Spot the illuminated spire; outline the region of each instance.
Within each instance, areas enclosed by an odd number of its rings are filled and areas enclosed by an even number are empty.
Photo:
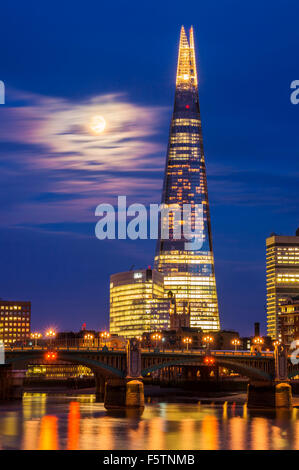
[[[197,87],[197,76],[196,69],[195,52],[194,43],[193,28],[192,26],[189,32],[189,43],[183,25],[181,28],[179,50],[177,72],[176,82],[176,86],[182,88],[186,88]]]
[[[192,83],[197,87],[198,82],[197,80],[196,61],[195,53],[194,36],[193,31],[193,27],[192,25],[189,32],[190,52],[190,70]]]
[[[161,201],[164,207],[182,208],[186,205],[191,208],[191,224],[195,224],[195,207],[202,207],[201,233],[203,242],[200,249],[188,249],[185,244],[186,239],[176,238],[176,223],[174,217],[169,217],[169,239],[164,238],[160,232],[157,242],[155,261],[155,269],[164,274],[164,286],[165,292],[171,291],[179,302],[186,302],[190,310],[190,328],[200,328],[204,331],[218,331],[220,326],[212,241],[212,235],[205,162],[197,81],[196,64],[193,31],[192,26],[187,37],[184,27],[181,27],[175,96],[170,129],[162,197]]]

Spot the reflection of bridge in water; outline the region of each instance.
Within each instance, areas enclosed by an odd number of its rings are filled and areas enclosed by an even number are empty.
[[[141,349],[136,342],[130,341],[127,350],[122,350],[103,348],[79,348],[63,347],[55,348],[57,355],[57,360],[87,366],[94,372],[97,396],[100,400],[104,396],[105,383],[115,383],[116,389],[120,390],[121,381],[126,384],[130,381],[134,380],[142,383],[142,378],[159,372],[160,374],[170,373],[173,379],[178,374],[186,378],[186,371],[197,374],[197,367],[202,377],[207,377],[211,370],[218,371],[219,367],[223,367],[248,378],[255,391],[257,386],[265,392],[265,387],[272,387],[277,386],[277,367],[274,352],[225,351],[221,350],[193,350],[189,351],[175,350]],[[11,366],[16,369],[21,368],[30,363],[39,362],[44,362],[49,348],[36,347],[8,348],[5,353],[5,362],[7,367]],[[299,375],[299,370],[286,357],[285,376],[281,381],[286,382],[291,378]]]

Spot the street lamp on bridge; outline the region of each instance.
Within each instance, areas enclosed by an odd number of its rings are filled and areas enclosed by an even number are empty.
[[[37,340],[41,338],[42,338],[42,334],[37,332],[33,332],[35,333],[31,333],[30,338],[35,340],[35,347],[37,347]]]
[[[162,339],[162,335],[159,333],[154,333],[151,337],[151,339],[155,341],[156,343],[156,349],[158,346],[158,341],[161,341]]]
[[[231,342],[235,347],[235,352],[237,351],[237,347],[240,346],[241,342],[238,338],[236,338],[231,341]]]
[[[101,340],[104,340],[104,345],[106,345],[106,342],[109,337],[110,337],[110,333],[106,331],[102,332],[101,331],[100,336]]]
[[[253,338],[253,343],[256,345],[262,345],[264,341],[263,340],[261,337],[257,337]]]
[[[55,337],[56,335],[56,334],[55,330],[51,329],[49,329],[45,334],[46,337]]]
[[[48,330],[45,334],[46,337],[50,339],[50,345],[51,345],[53,338],[57,337],[56,336],[56,333],[54,329],[52,329],[52,328]]]
[[[214,339],[213,336],[209,335],[207,335],[203,337],[202,341],[206,344],[206,347],[209,351],[210,347],[211,343],[213,343]]]
[[[92,347],[93,343],[94,335],[89,333],[88,333],[84,335],[84,343],[85,341],[89,343],[89,347],[91,345]]]
[[[260,353],[262,349],[262,346],[264,342],[263,338],[259,337],[254,337],[252,341],[253,345],[251,347],[251,352],[253,352]]]
[[[186,345],[186,350],[188,351],[189,344],[193,343],[192,342],[192,338],[188,337],[184,337],[183,339],[183,343],[187,344]]]

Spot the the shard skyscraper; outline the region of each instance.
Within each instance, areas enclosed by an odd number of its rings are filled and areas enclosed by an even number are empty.
[[[189,40],[182,26],[180,38],[174,107],[170,129],[162,199],[162,203],[168,205],[178,204],[182,209],[183,204],[190,204],[192,208],[197,204],[203,204],[203,246],[197,251],[186,250],[184,239],[174,239],[171,224],[171,217],[169,222],[170,230],[170,236],[168,240],[158,239],[155,260],[155,268],[164,274],[165,292],[172,291],[177,300],[187,300],[190,306],[191,320],[191,327],[207,330],[219,330],[220,326],[215,276],[207,185],[198,92],[198,86],[193,31],[191,26]]]

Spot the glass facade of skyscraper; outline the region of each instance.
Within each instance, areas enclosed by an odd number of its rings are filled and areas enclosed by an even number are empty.
[[[220,328],[213,255],[206,173],[198,93],[193,29],[191,27],[189,41],[182,26],[180,39],[174,107],[171,123],[163,190],[162,201],[166,206],[175,205],[182,210],[184,204],[188,204],[192,207],[191,224],[192,231],[195,226],[194,211],[195,205],[202,204],[203,208],[203,244],[200,250],[193,251],[185,249],[185,238],[176,239],[174,229],[174,218],[170,215],[169,222],[169,240],[158,239],[155,261],[155,268],[164,274],[164,282],[165,292],[172,291],[177,300],[183,299],[189,301],[191,318],[189,326],[206,330],[219,330]]]
[[[294,297],[299,295],[299,232],[296,236],[281,236],[273,235],[266,239],[266,254],[267,276],[267,329],[268,335],[275,339],[278,338],[279,328],[279,319],[280,307],[288,297]]]

